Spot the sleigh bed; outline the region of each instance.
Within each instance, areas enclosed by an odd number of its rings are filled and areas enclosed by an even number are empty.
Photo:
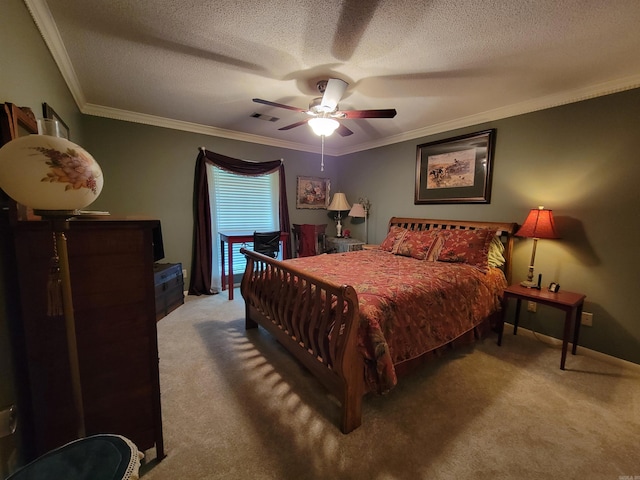
[[[511,259],[515,223],[436,220],[392,217],[387,236],[377,249],[300,258],[280,261],[243,248],[247,263],[241,286],[246,312],[246,328],[264,327],[311,372],[341,403],[341,431],[347,433],[360,426],[362,399],[367,392],[386,393],[395,386],[398,376],[431,356],[460,343],[467,343],[497,325],[502,294],[510,279]]]

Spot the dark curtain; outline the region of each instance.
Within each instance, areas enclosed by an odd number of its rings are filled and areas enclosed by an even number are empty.
[[[211,224],[210,203],[206,169],[209,163],[227,171],[246,176],[256,176],[269,174],[279,170],[279,231],[290,232],[290,228],[286,190],[286,184],[283,160],[264,162],[250,162],[229,157],[201,148],[197,156],[195,171],[193,204],[194,216],[194,240],[189,294],[193,295],[212,294],[211,282],[212,270],[212,256],[213,240],[211,236]],[[291,244],[289,239],[284,245],[285,258],[291,258]]]

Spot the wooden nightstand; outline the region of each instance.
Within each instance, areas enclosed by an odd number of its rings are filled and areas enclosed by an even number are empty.
[[[518,326],[521,303],[522,300],[532,301],[538,303],[560,309],[565,311],[565,318],[560,368],[564,371],[568,344],[571,328],[573,322],[573,341],[572,354],[575,356],[579,337],[580,323],[581,315],[586,295],[562,290],[556,293],[550,292],[544,287],[540,290],[523,287],[517,284],[511,285],[505,289],[502,304],[502,310],[499,330],[498,345],[501,345],[502,340],[507,303],[509,298],[514,298],[517,300],[513,332],[516,336]]]
[[[341,253],[351,251],[362,250],[365,242],[354,238],[334,237],[326,237],[327,247],[327,253]]]

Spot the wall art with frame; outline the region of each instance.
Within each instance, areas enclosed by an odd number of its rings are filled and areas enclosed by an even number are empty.
[[[483,131],[442,140],[418,145],[417,150],[415,190],[414,204],[482,203],[490,203],[492,171],[492,164],[496,133],[495,129]]]
[[[297,176],[296,204],[296,208],[301,209],[325,209],[329,206],[330,186],[330,179],[326,178],[317,177]]]

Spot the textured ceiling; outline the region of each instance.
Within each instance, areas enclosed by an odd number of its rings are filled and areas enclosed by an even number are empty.
[[[318,152],[321,143],[306,125],[283,132],[277,129],[306,118],[304,113],[253,103],[255,97],[306,109],[317,93],[316,81],[334,76],[350,83],[339,105],[340,109],[397,109],[394,119],[341,120],[354,134],[345,138],[335,134],[326,140],[326,153],[343,154],[640,86],[640,0],[387,0],[289,0],[24,0],[67,82],[81,112],[301,150]],[[251,117],[254,112],[279,118],[275,123]]]

